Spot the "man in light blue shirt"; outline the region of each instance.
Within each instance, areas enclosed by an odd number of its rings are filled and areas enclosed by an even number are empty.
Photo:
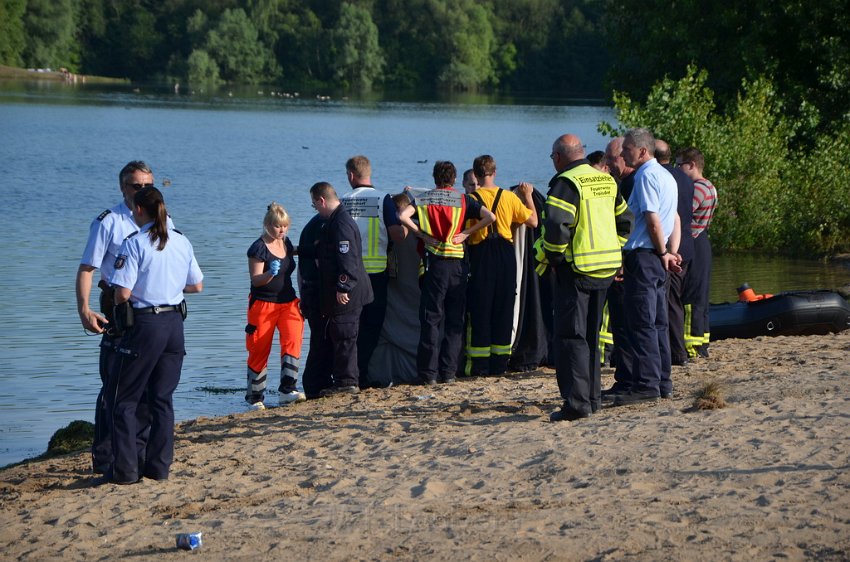
[[[107,282],[114,270],[114,264],[124,239],[138,229],[131,210],[135,193],[145,187],[153,187],[154,177],[149,165],[137,159],[125,165],[119,173],[119,185],[122,196],[121,202],[97,216],[91,223],[88,240],[76,276],[76,296],[79,316],[84,329],[94,333],[103,334],[100,345],[99,369],[102,387],[98,397],[95,413],[95,432],[92,448],[93,472],[103,474],[110,469],[113,459],[112,444],[107,413],[105,392],[108,376],[116,357],[114,349],[118,339],[108,331],[113,306],[112,291]],[[98,285],[101,289],[99,314],[89,304],[95,269],[100,269],[101,279]],[[148,417],[145,407],[139,409],[139,425],[144,426]]]
[[[622,157],[627,165],[636,169],[634,187],[627,205],[635,216],[635,226],[624,248],[624,272],[626,320],[629,336],[619,350],[629,371],[625,376],[630,382],[628,390],[614,396],[614,405],[625,405],[669,397],[672,393],[670,348],[667,319],[667,303],[665,285],[667,271],[680,271],[681,258],[677,253],[680,237],[680,225],[677,211],[678,191],[675,178],[654,159],[655,139],[648,129],[638,128],[626,132],[622,147]]]

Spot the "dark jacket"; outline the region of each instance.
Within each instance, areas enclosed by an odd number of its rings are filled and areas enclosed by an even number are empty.
[[[341,204],[328,218],[319,237],[318,252],[318,261],[321,287],[320,302],[322,316],[359,315],[361,307],[372,302],[374,298],[370,282],[361,257],[362,249],[359,228]],[[349,302],[344,305],[337,303],[336,296],[337,291],[349,294]]]
[[[305,225],[300,234],[298,252],[298,265],[301,301],[301,309],[306,317],[319,315],[320,307],[320,277],[317,263],[318,255],[318,242],[326,220],[317,213]]]
[[[694,245],[692,237],[690,235],[690,225],[692,221],[693,214],[692,205],[694,194],[694,183],[681,169],[668,164],[661,165],[672,174],[677,183],[678,193],[678,201],[677,210],[680,218],[682,235],[678,252],[684,262],[689,262],[693,259],[694,253]]]

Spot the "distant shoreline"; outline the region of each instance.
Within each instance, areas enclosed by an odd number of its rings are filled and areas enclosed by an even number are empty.
[[[78,74],[72,73],[64,69],[55,70],[51,69],[27,69],[0,65],[0,79],[27,80],[33,80],[56,81],[70,83],[105,84],[130,84],[130,79]]]

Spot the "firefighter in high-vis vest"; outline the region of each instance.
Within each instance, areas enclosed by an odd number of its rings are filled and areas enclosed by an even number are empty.
[[[561,410],[553,412],[549,418],[553,421],[574,420],[588,416],[599,409],[601,404],[601,380],[598,339],[606,291],[622,263],[622,247],[631,232],[633,217],[614,180],[610,175],[593,168],[586,159],[581,139],[568,133],[556,139],[550,156],[557,173],[550,182],[543,217],[543,235],[536,243],[537,272],[543,274],[549,266],[555,269],[557,283],[554,302],[555,333],[554,337],[556,377],[564,403]]]
[[[424,241],[425,272],[422,280],[420,304],[420,337],[417,353],[417,369],[422,382],[427,385],[433,385],[440,381],[447,383],[454,382],[462,342],[468,269],[464,254],[464,243],[469,235],[487,226],[495,220],[495,216],[469,195],[460,193],[453,188],[456,178],[456,168],[450,161],[437,161],[432,172],[436,188],[417,197],[414,205],[405,208],[400,215],[401,222]],[[481,219],[464,228],[468,219]],[[411,219],[415,212],[418,217],[418,226]]]
[[[538,227],[538,219],[532,196],[534,187],[527,183],[520,183],[517,193],[499,188],[495,183],[496,163],[491,155],[481,155],[474,160],[473,167],[478,186],[470,194],[495,215],[496,219],[494,223],[471,236],[468,242],[470,269],[467,304],[468,326],[464,374],[469,376],[490,375],[500,375],[506,372],[511,353],[515,301],[517,290],[517,259],[513,243],[513,227],[524,223],[532,228]]]
[[[372,387],[388,387],[392,384],[391,372],[370,373],[367,366],[378,343],[386,312],[388,283],[387,264],[389,242],[398,243],[406,236],[397,215],[396,207],[390,195],[380,192],[371,185],[371,164],[367,157],[360,155],[351,158],[346,163],[347,180],[354,190],[340,196],[340,201],[360,230],[362,259],[372,287],[374,301],[363,308],[360,320],[360,329],[357,342],[358,354],[359,386],[363,388]]]

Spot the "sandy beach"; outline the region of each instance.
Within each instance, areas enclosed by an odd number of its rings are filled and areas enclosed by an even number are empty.
[[[168,482],[145,481],[128,487],[102,483],[89,473],[89,455],[83,453],[22,465],[0,472],[0,545],[5,560],[172,560],[195,554],[209,560],[647,560],[849,560],[850,553],[850,331],[836,335],[728,340],[712,344],[712,358],[674,369],[675,396],[652,404],[607,409],[575,423],[549,423],[548,414],[560,405],[553,372],[546,370],[500,378],[478,378],[432,388],[407,386],[181,423],[176,430],[175,462]],[[718,410],[692,410],[693,393],[707,381],[720,382],[729,406]],[[175,535],[184,532],[203,532],[203,547],[192,554],[175,549]]]

